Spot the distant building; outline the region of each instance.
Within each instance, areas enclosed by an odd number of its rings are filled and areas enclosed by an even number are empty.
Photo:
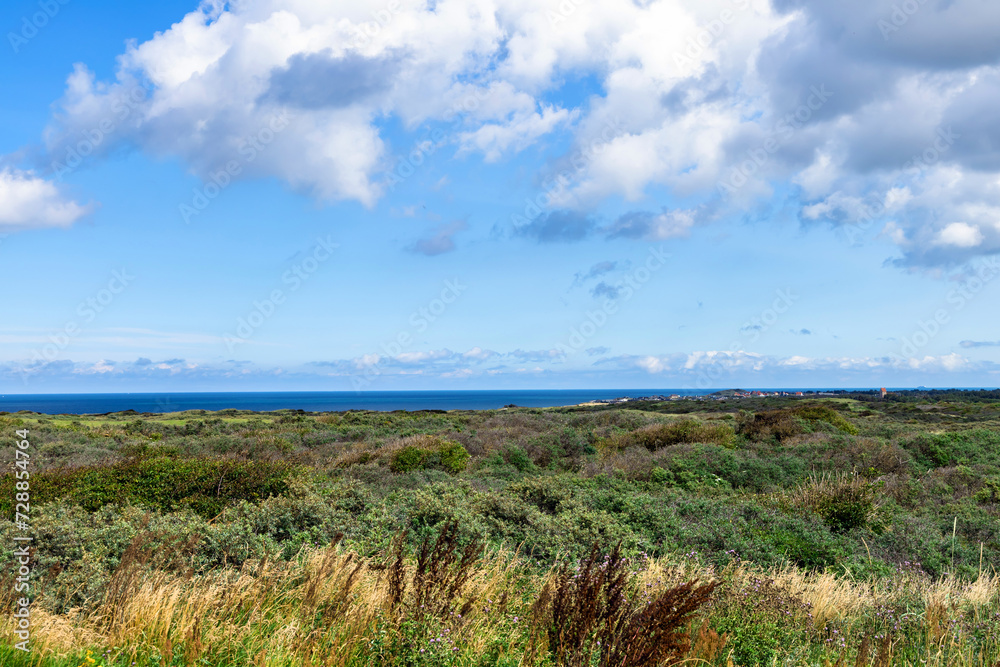
[[[880,398],[885,399],[887,395],[886,387],[885,389],[884,387],[880,389]]]

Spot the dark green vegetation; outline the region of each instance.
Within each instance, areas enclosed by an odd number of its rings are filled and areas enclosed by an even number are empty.
[[[787,561],[804,566],[889,571],[902,562],[919,562],[930,575],[978,573],[980,562],[1000,562],[997,515],[1000,492],[1000,420],[995,403],[951,401],[918,403],[903,421],[894,403],[845,400],[783,401],[787,407],[770,407],[771,401],[653,403],[647,405],[482,412],[349,413],[312,415],[284,412],[52,417],[25,414],[0,416],[0,429],[30,428],[32,446],[32,500],[38,527],[62,522],[105,524],[109,515],[124,531],[128,517],[153,512],[152,518],[212,533],[234,532],[232,540],[290,553],[289,544],[326,544],[338,531],[371,554],[402,526],[421,531],[455,518],[470,532],[548,560],[561,553],[582,554],[594,541],[652,555],[695,552],[721,565],[734,555],[765,565]],[[0,510],[10,515],[14,496],[12,473],[0,479]],[[243,557],[223,551],[206,551],[207,562]],[[942,414],[962,414],[952,422],[942,420]]]
[[[585,558],[594,546],[608,555],[620,544],[622,558],[661,558],[722,570],[736,563],[774,569],[786,565],[872,581],[905,573],[933,578],[953,576],[972,581],[1000,563],[1000,399],[997,392],[940,392],[877,398],[865,393],[818,399],[773,398],[466,412],[255,413],[236,411],[88,416],[0,415],[5,446],[18,428],[30,429],[32,523],[36,536],[35,571],[45,590],[38,603],[55,613],[96,604],[136,535],[179,552],[192,576],[265,558],[283,560],[338,540],[361,557],[383,557],[402,530],[413,545],[453,523],[461,528],[457,539],[519,550],[523,565],[540,575],[562,558]],[[712,643],[710,632],[727,633],[739,665],[768,661],[782,641],[820,641],[811,635],[790,639],[778,619],[802,604],[790,591],[780,591],[751,607],[723,583],[712,599],[714,626],[702,628],[700,641]],[[0,508],[10,517],[14,498],[13,448],[2,448],[8,471],[0,480]],[[751,627],[739,622],[742,613],[762,616]],[[10,545],[14,526],[6,523],[1,539]]]

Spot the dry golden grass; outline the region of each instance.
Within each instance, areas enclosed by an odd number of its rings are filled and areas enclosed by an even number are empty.
[[[347,548],[337,544],[304,551],[292,562],[247,561],[240,569],[225,568],[200,576],[141,568],[120,571],[104,602],[87,611],[51,614],[41,604],[33,609],[33,636],[38,656],[64,657],[113,646],[123,647],[132,657],[156,654],[192,665],[200,658],[219,665],[343,666],[357,664],[386,628],[398,627],[408,612],[393,603],[385,564],[361,559]],[[646,599],[685,581],[726,581],[735,591],[766,578],[809,603],[815,633],[837,627],[847,630],[859,619],[870,617],[876,609],[908,600],[918,605],[909,621],[923,632],[922,662],[901,658],[900,639],[879,640],[860,633],[850,636],[850,647],[835,664],[877,665],[906,664],[948,667],[988,667],[984,656],[950,629],[961,615],[984,619],[996,613],[1000,597],[1000,577],[988,572],[971,582],[948,578],[937,580],[905,573],[882,580],[858,581],[828,572],[807,572],[791,567],[767,570],[740,563],[718,570],[691,560],[634,560],[639,595]],[[504,644],[520,665],[542,664],[542,658],[515,641],[519,631],[512,617],[527,618],[533,601],[553,574],[530,574],[516,553],[496,549],[478,559],[439,625],[464,655],[475,656]],[[690,664],[730,665],[734,638],[716,632],[699,617],[691,632]],[[414,587],[415,561],[406,560],[402,570],[408,591]],[[12,631],[9,614],[0,619],[0,633]],[[784,664],[805,664],[790,656]]]
[[[311,664],[344,665],[368,642],[378,619],[392,613],[383,569],[336,545],[304,552],[295,562],[248,561],[239,569],[225,569],[195,578],[176,573],[143,570],[121,576],[117,587],[111,586],[105,600],[89,612],[54,616],[40,609],[33,611],[33,632],[40,655],[62,657],[100,646],[128,646],[133,655],[157,653],[165,657],[182,656],[186,665],[206,656],[240,665],[245,656],[256,656],[253,665]],[[473,651],[484,650],[496,633],[495,606],[506,603],[522,571],[515,553],[495,550],[479,561],[462,588],[460,599],[477,601],[461,621],[452,622],[452,640]],[[414,566],[411,562],[404,567],[408,587],[413,587]],[[8,616],[0,620],[0,632],[12,630]]]

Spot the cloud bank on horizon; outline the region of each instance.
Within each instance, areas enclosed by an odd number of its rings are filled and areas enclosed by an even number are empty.
[[[323,2],[300,0],[209,0],[147,40],[127,43],[110,76],[100,77],[88,63],[76,63],[38,141],[0,159],[0,232],[69,227],[101,210],[78,183],[68,189],[77,164],[137,155],[176,162],[204,183],[274,179],[292,192],[325,207],[359,205],[372,212],[391,198],[412,167],[436,154],[478,166],[505,165],[529,153],[543,156],[532,179],[549,187],[536,215],[514,216],[495,225],[492,242],[534,242],[553,251],[582,242],[683,242],[696,231],[727,223],[778,199],[789,203],[800,225],[830,227],[851,243],[875,237],[895,249],[887,263],[907,272],[944,275],[1000,253],[1000,39],[1000,4],[975,0],[911,0],[901,3],[819,0],[618,0],[539,3],[522,0]],[[747,370],[828,372],[838,369],[996,373],[993,361],[971,361],[957,352],[906,355],[756,354],[741,350],[607,355],[612,343],[593,367],[686,377],[709,361],[732,373]],[[377,357],[400,373],[417,364],[440,377],[464,373],[488,376],[490,364],[535,361],[513,343],[507,352],[433,350]],[[454,253],[471,231],[469,220],[438,220],[402,248],[428,262]],[[597,300],[621,302],[623,286],[600,278],[633,268],[618,259],[582,260],[573,284]],[[71,362],[69,373],[126,373],[121,363]],[[361,356],[326,362],[327,371],[347,374]],[[565,354],[552,344],[536,361],[557,365]],[[53,372],[53,359],[33,360],[33,373]],[[995,343],[965,340],[960,349],[986,351]],[[792,335],[813,338],[814,329],[795,324]],[[613,216],[594,214],[611,201],[619,208]],[[178,373],[181,366],[170,363],[159,371]],[[230,373],[216,362],[211,373]]]

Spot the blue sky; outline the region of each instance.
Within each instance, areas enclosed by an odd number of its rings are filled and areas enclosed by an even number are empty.
[[[350,3],[265,0],[142,3],[122,12],[120,2],[16,1],[3,4],[0,127],[0,392],[212,390],[806,386],[997,386],[1000,368],[997,310],[1000,238],[1000,137],[994,118],[1000,98],[1000,8],[975,0],[927,1],[900,15],[889,2],[706,1],[522,3],[515,0]]]

